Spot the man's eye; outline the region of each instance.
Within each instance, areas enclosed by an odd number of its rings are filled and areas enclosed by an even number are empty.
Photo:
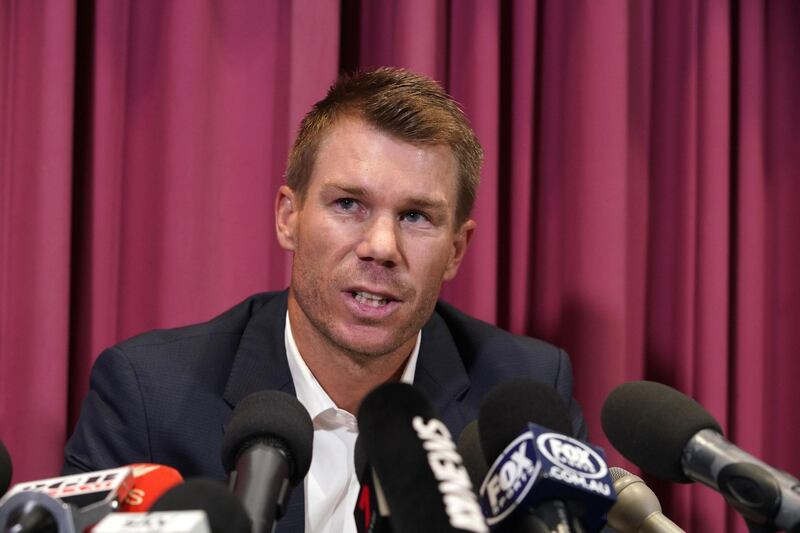
[[[403,214],[402,217],[403,220],[413,223],[417,223],[427,221],[427,217],[423,214],[417,211],[410,211]]]
[[[336,205],[341,209],[345,211],[350,211],[356,207],[356,201],[351,198],[342,198],[335,201]]]

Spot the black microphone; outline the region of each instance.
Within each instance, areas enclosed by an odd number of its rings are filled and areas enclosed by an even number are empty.
[[[660,503],[656,495],[644,482],[641,478],[619,467],[610,467],[610,471],[617,497],[617,501],[608,513],[608,525],[619,533],[684,533],[684,530],[680,528],[663,514]]]
[[[201,478],[192,478],[183,483],[176,485],[159,497],[150,509],[149,513],[155,513],[171,511],[186,511],[199,510],[205,512],[212,533],[250,533],[252,529],[252,522],[243,505],[225,486],[222,482],[213,479]]]
[[[489,472],[489,466],[486,462],[486,457],[481,446],[480,431],[477,420],[474,420],[465,426],[458,438],[458,451],[464,459],[464,464],[474,487],[481,488]],[[497,530],[506,533],[548,533],[549,529],[545,523],[537,517],[532,515],[528,515],[518,519],[510,519],[502,522]],[[487,513],[489,517],[493,517],[491,513]]]
[[[308,412],[295,397],[281,391],[262,391],[250,395],[240,401],[234,410],[222,442],[222,461],[230,476],[230,484],[235,495],[241,500],[253,523],[253,533],[271,532],[274,525],[285,513],[291,488],[300,483],[307,473],[311,463],[313,436],[313,426]]]
[[[500,455],[509,443],[519,436],[531,422],[548,428],[563,435],[572,435],[569,410],[564,401],[552,387],[528,378],[518,378],[505,381],[494,388],[486,395],[480,407],[478,422],[480,440],[487,462],[492,461]]]
[[[391,533],[392,529],[389,519],[389,509],[384,494],[371,466],[369,465],[360,434],[354,445],[354,463],[356,475],[360,485],[359,492],[354,512],[357,533]]]
[[[9,488],[13,472],[11,459],[8,451],[2,441],[0,441],[0,497],[2,497]]]
[[[457,449],[463,458],[464,464],[470,476],[473,487],[479,488],[482,484],[489,469],[480,441],[478,421],[474,420],[465,426],[460,435],[457,442]]]
[[[599,531],[606,523],[605,514],[616,499],[602,450],[568,436],[572,433],[568,407],[552,387],[530,379],[513,379],[500,384],[487,394],[479,410],[478,426],[481,444],[487,460],[492,464],[480,489],[481,503],[490,526],[502,525],[506,531]]]
[[[465,426],[460,435],[457,442],[457,448],[463,459],[464,463],[474,487],[480,488],[487,476],[489,469],[480,441],[478,421],[474,420]],[[527,515],[512,523],[510,520],[502,524],[500,530],[504,533],[548,533],[549,529],[543,521],[534,515]]]
[[[695,400],[666,385],[648,381],[634,381],[620,385],[609,395],[602,408],[601,419],[603,429],[612,444],[628,459],[648,473],[660,478],[683,483],[698,481],[721,493],[725,498],[750,524],[761,527],[800,531],[800,480],[772,467],[740,449],[725,439],[717,421]]]
[[[359,437],[368,461],[372,466],[388,505],[391,526],[394,531],[423,533],[444,532],[462,532],[489,533],[466,469],[445,424],[436,418],[433,408],[420,391],[406,383],[388,383],[380,386],[367,395],[360,406],[358,415]]]

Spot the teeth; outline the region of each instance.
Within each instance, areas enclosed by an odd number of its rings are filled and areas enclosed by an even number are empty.
[[[386,305],[389,301],[387,299],[382,297],[365,292],[354,292],[354,297],[359,303],[369,305],[376,308]]]

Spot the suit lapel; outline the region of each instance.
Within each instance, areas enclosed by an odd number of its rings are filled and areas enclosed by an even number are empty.
[[[246,326],[239,345],[223,397],[231,407],[235,407],[241,399],[252,393],[264,390],[281,390],[294,395],[295,391],[287,361],[284,338],[285,320],[287,305],[287,292],[285,291],[268,300],[260,309],[256,310]]]
[[[226,387],[223,398],[233,409],[244,396],[263,390],[280,390],[295,395],[286,355],[284,335],[288,293],[284,291],[270,300],[254,313],[243,334]],[[469,413],[463,413],[458,399],[469,389],[470,381],[452,336],[445,321],[435,312],[423,329],[422,338],[414,383],[429,399],[443,422],[454,432],[459,432],[468,421]],[[299,484],[292,492],[287,512],[278,524],[277,533],[303,531],[305,522],[303,485]]]
[[[438,313],[434,313],[422,331],[422,340],[414,383],[428,398],[439,416],[452,431],[459,432],[467,422],[458,399],[469,389],[470,381],[454,340],[445,322]],[[457,433],[452,438],[458,438]]]
[[[284,336],[288,292],[284,291],[270,300],[254,313],[247,325],[241,339],[223,397],[226,402],[233,408],[247,395],[264,390],[280,390],[295,396],[295,391],[288,365],[286,354]],[[304,506],[304,491],[302,482],[292,490],[286,514],[278,523],[277,532],[300,532],[304,530],[305,519]]]

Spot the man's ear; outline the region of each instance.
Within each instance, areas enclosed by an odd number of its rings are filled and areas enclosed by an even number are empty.
[[[462,261],[471,238],[476,226],[476,222],[471,219],[467,219],[455,233],[453,243],[453,254],[448,264],[444,274],[444,280],[448,281],[454,278]]]
[[[282,185],[279,189],[276,195],[275,206],[275,217],[276,233],[278,241],[281,247],[289,251],[295,251],[296,242],[297,220],[297,216],[299,209],[299,200],[295,192],[288,185]]]

